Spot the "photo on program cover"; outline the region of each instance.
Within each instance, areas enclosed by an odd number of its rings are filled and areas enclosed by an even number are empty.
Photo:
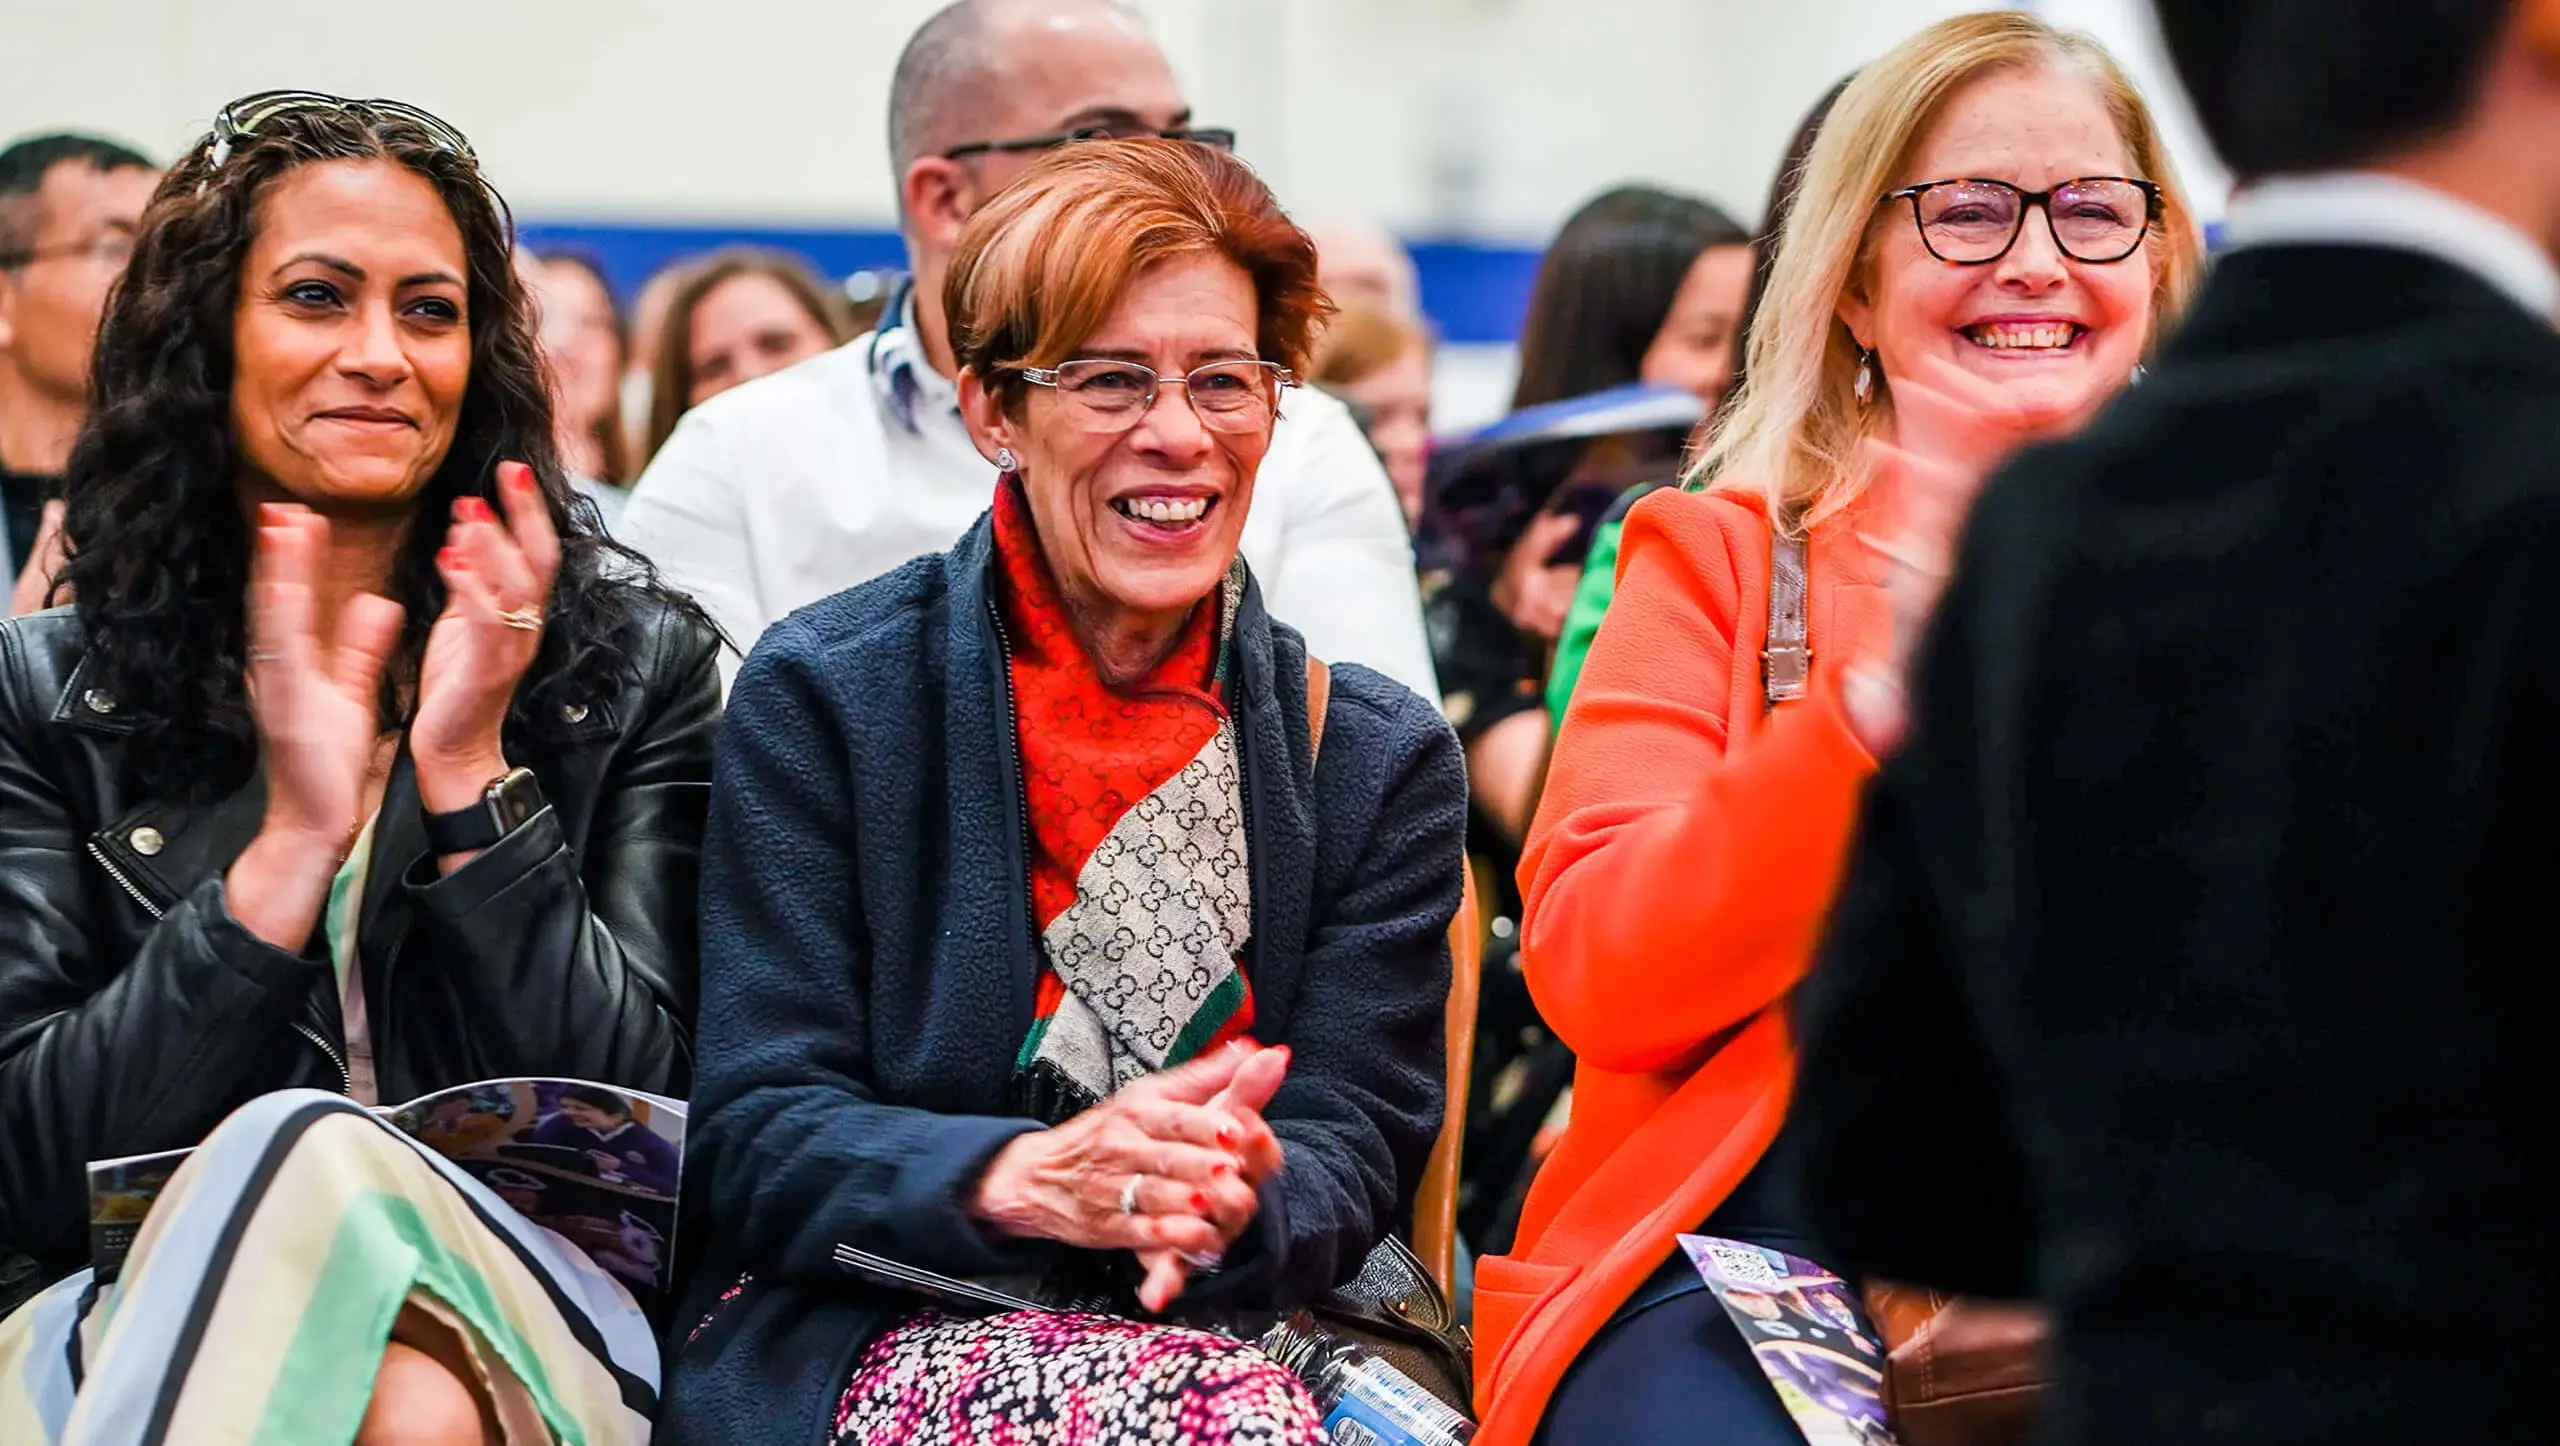
[[[1811,1261],[1744,1242],[1684,1234],[1680,1245],[1737,1327],[1811,1446],[1894,1446],[1883,1395],[1884,1349],[1850,1285]]]
[[[403,1106],[393,1117],[394,1125],[455,1162],[527,1219],[576,1243],[597,1265],[639,1291],[663,1291],[668,1286],[684,1131],[682,1106],[653,1096],[571,1080],[513,1080],[458,1087]]]

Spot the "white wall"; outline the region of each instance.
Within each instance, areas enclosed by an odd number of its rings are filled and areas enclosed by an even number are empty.
[[[895,51],[936,0],[447,0],[434,7],[360,5],[341,0],[0,0],[0,136],[65,125],[119,133],[164,156],[198,133],[219,102],[254,89],[289,85],[403,97],[464,128],[519,211],[532,217],[883,224],[892,211],[881,118]],[[1410,233],[1538,241],[1582,198],[1619,180],[1646,179],[1704,192],[1749,221],[1799,112],[1835,78],[1918,26],[1963,6],[1944,0],[1143,0],[1204,120],[1238,126],[1247,152],[1300,214],[1371,213]],[[2039,0],[2054,19],[2094,29],[2151,78],[2166,73],[2147,49],[2144,0]]]

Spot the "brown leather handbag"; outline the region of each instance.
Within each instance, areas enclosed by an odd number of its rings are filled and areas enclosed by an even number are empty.
[[[1951,1296],[1935,1291],[1870,1282],[1863,1291],[1865,1303],[1887,1350],[1885,1397],[1895,1431],[1903,1446],[2012,1446],[2026,1437],[2047,1380],[2045,1356],[2048,1322],[2042,1310],[2030,1305]]]
[[[2050,1325],[2042,1310],[2030,1305],[1951,1296],[1931,1290],[1870,1282],[1862,1294],[1887,1352],[1884,1397],[1901,1446],[2013,1446],[2025,1438],[2047,1379],[2044,1349]],[[1805,692],[1811,663],[1806,630],[1806,543],[1801,537],[1773,537],[1772,582],[1763,666],[1764,697],[1770,709]]]

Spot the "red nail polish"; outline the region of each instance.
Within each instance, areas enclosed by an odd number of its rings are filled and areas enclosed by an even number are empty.
[[[1205,1193],[1194,1191],[1191,1198],[1191,1208],[1195,1213],[1204,1212],[1209,1208],[1209,1199]]]
[[[1238,1171],[1238,1167],[1232,1162],[1219,1162],[1213,1169],[1213,1174],[1222,1178],[1235,1175]]]
[[[1216,1143],[1225,1148],[1232,1148],[1235,1142],[1235,1133],[1233,1129],[1228,1127],[1221,1127],[1216,1134]]]

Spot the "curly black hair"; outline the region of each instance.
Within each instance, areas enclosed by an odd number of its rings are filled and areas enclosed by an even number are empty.
[[[219,798],[243,786],[254,770],[258,743],[245,685],[246,599],[252,542],[237,480],[242,465],[231,424],[233,317],[264,191],[295,167],[329,161],[380,161],[405,167],[434,186],[460,230],[467,258],[471,364],[455,440],[416,500],[416,516],[393,567],[391,594],[407,617],[383,684],[383,726],[397,728],[445,590],[434,563],[458,496],[494,497],[494,467],[504,459],[530,466],[561,536],[562,553],[541,649],[515,697],[510,732],[538,711],[595,696],[638,669],[639,623],[650,598],[712,627],[697,605],[661,585],[648,561],[604,537],[594,505],[572,488],[555,451],[551,391],[531,309],[512,263],[513,217],[467,151],[399,109],[344,102],[267,114],[219,153],[210,134],[168,171],[142,218],[129,268],[111,299],[94,355],[91,410],[63,476],[69,560],[62,574],[86,637],[88,674],[135,724],[128,755],[135,787],[195,799]]]

